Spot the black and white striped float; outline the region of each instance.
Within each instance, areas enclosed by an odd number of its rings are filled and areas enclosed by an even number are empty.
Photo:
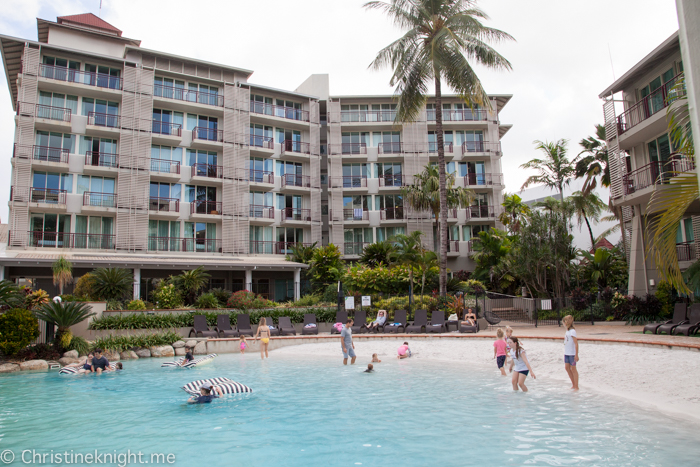
[[[214,353],[199,358],[184,364],[182,364],[185,358],[181,358],[176,361],[170,362],[165,362],[160,366],[163,367],[191,368],[209,363],[218,355]]]
[[[218,387],[224,395],[230,394],[251,393],[252,389],[245,385],[236,382],[224,377],[193,381],[183,386],[182,389],[189,394],[195,396],[200,396],[200,390],[202,385],[207,384]]]
[[[81,367],[64,367],[60,369],[58,373],[60,374],[69,375],[73,375],[78,374],[81,369],[83,369],[82,365]],[[116,363],[110,363],[109,366],[111,370],[116,370]]]

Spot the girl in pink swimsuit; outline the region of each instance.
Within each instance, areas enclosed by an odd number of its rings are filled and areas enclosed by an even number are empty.
[[[246,349],[248,346],[246,339],[244,335],[241,335],[240,338],[240,351],[243,355],[244,354]]]

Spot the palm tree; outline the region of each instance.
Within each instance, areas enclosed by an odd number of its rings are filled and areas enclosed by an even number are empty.
[[[555,142],[549,142],[535,141],[536,149],[540,150],[546,155],[544,159],[535,158],[521,165],[521,168],[538,170],[539,174],[530,176],[521,187],[522,190],[533,184],[540,184],[546,186],[551,189],[556,189],[560,195],[560,199],[564,199],[563,191],[565,186],[569,185],[572,178],[575,174],[575,168],[576,160],[570,162],[567,156],[567,140],[561,139]]]
[[[434,251],[427,250],[423,250],[417,258],[416,265],[421,274],[421,298],[424,294],[424,290],[427,273],[433,268],[438,266],[438,261],[437,256]]]
[[[62,254],[52,265],[53,280],[53,284],[59,286],[60,295],[63,295],[63,290],[65,285],[70,283],[73,281],[72,270],[72,266],[71,262],[66,259]]]
[[[191,304],[195,301],[197,293],[207,285],[208,285],[211,275],[206,272],[203,266],[200,266],[192,270],[182,271],[181,275],[173,276],[172,281],[176,288],[186,295],[188,303]]]
[[[494,286],[497,281],[498,277],[495,277],[496,269],[501,262],[508,254],[512,246],[512,242],[504,231],[495,228],[491,228],[487,231],[483,231],[479,232],[478,240],[473,243],[473,252],[472,259],[476,262],[476,267],[472,276],[476,280],[483,281],[488,279]]]
[[[584,267],[591,280],[597,284],[600,289],[605,288],[608,283],[608,279],[610,275],[612,266],[615,259],[613,253],[606,248],[597,248],[594,254],[584,250],[580,250],[579,253],[583,260],[587,263]]]
[[[132,274],[129,270],[121,268],[97,268],[92,274],[94,277],[94,284],[93,289],[98,299],[107,301],[112,300],[123,300],[129,291],[133,286],[133,278]]]
[[[409,303],[413,303],[413,288],[414,268],[418,266],[419,259],[424,249],[422,245],[422,239],[423,233],[420,231],[415,231],[407,235],[403,234],[396,235],[390,240],[394,245],[394,250],[390,256],[391,262],[401,264],[409,267]]]
[[[604,125],[595,125],[596,132],[595,136],[590,136],[581,140],[579,144],[583,149],[577,159],[575,173],[576,178],[586,177],[582,189],[583,193],[589,193],[597,187],[599,176],[602,187],[610,187],[610,173],[608,163],[608,154],[606,140],[606,133]]]
[[[390,256],[394,248],[390,241],[380,241],[371,244],[365,247],[360,257],[359,262],[373,268],[378,266],[381,264],[388,265],[390,262]]]
[[[516,194],[506,194],[504,196],[504,201],[502,204],[504,211],[499,216],[499,220],[504,226],[508,227],[512,234],[519,231],[522,223],[530,211],[530,207],[526,204],[522,202],[522,198]]]
[[[34,312],[36,317],[54,325],[58,327],[55,337],[55,343],[59,350],[64,350],[69,346],[72,339],[72,335],[70,331],[70,327],[83,321],[86,319],[95,315],[90,306],[84,302],[56,302],[50,301],[41,306]]]
[[[577,191],[567,198],[567,199],[574,211],[577,220],[577,224],[580,229],[584,222],[588,228],[591,241],[591,247],[595,246],[596,241],[593,235],[591,225],[591,221],[597,224],[599,222],[601,214],[609,208],[607,206],[593,190],[587,194],[583,191]]]
[[[290,253],[286,256],[286,260],[305,264],[309,264],[313,256],[314,249],[315,249],[318,242],[315,242],[311,245],[304,245],[299,243],[291,245],[290,249]]]
[[[394,70],[389,84],[396,87],[395,93],[398,99],[396,118],[397,123],[415,121],[425,106],[428,88],[432,84],[435,88],[435,105],[439,176],[440,218],[440,295],[446,296],[447,270],[446,266],[447,246],[447,186],[445,165],[442,114],[442,80],[471,107],[479,105],[491,108],[488,96],[470,62],[479,64],[493,69],[510,70],[512,65],[486,42],[513,39],[506,32],[484,26],[480,20],[489,18],[484,12],[476,7],[474,0],[390,0],[389,2],[371,1],[365,4],[365,8],[381,10],[386,13],[396,26],[406,31],[404,35],[380,51],[370,67],[380,69],[389,66]]]
[[[7,307],[20,307],[24,302],[24,296],[19,290],[15,284],[10,281],[6,280],[0,280],[0,306]]]

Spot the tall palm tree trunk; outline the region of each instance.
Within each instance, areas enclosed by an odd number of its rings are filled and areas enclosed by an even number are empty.
[[[582,209],[582,214],[588,228],[591,241],[591,245],[593,249],[595,246],[595,240],[593,235],[591,226],[588,218],[584,209]]]
[[[440,75],[436,71],[435,75],[436,123],[436,137],[438,149],[439,186],[440,204],[439,233],[440,238],[439,259],[439,290],[440,296],[446,297],[447,270],[446,264],[447,252],[447,201],[446,178],[446,168],[444,152],[444,144],[441,93],[441,88]]]

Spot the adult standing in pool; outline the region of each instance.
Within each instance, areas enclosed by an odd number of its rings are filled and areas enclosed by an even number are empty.
[[[259,335],[261,339],[261,344],[260,348],[261,354],[261,359],[269,358],[268,351],[268,346],[270,338],[270,331],[268,326],[266,322],[266,318],[261,318],[256,332],[254,338],[256,341]]]
[[[351,364],[354,364],[356,359],[356,355],[354,351],[354,345],[352,337],[352,331],[353,319],[349,318],[346,322],[345,326],[342,330],[340,334],[341,340],[341,345],[344,357],[343,362],[344,365],[347,365],[348,357],[351,357]]]

